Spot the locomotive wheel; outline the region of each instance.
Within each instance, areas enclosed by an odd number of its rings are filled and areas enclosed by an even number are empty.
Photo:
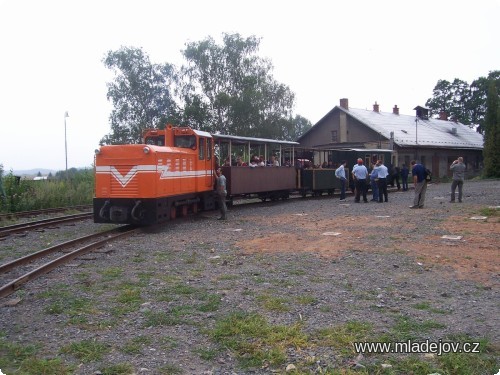
[[[174,206],[172,206],[170,212],[170,219],[175,219],[177,215],[176,214],[176,207]]]
[[[195,202],[192,206],[192,211],[195,215],[198,211],[198,204],[196,203]]]
[[[186,205],[182,206],[182,216],[185,217],[187,216],[188,212],[188,207],[189,206]]]

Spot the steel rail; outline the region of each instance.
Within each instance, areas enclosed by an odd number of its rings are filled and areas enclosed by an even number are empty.
[[[76,239],[70,240],[41,250],[4,264],[0,265],[0,274],[5,273],[16,267],[30,263],[35,260],[51,254],[57,252],[62,251],[72,246],[75,246],[93,239],[101,237],[125,230],[128,230],[121,227],[119,228],[115,228],[111,230],[80,237]]]
[[[127,236],[141,229],[136,227],[129,226],[124,229],[120,228],[121,232],[84,246],[69,253],[63,255],[43,265],[0,287],[0,298],[10,295],[18,289],[24,284],[43,275],[48,273],[54,269],[80,256],[88,253],[96,249],[101,247],[107,243],[122,237]],[[12,269],[11,265],[16,261],[7,264],[3,271],[6,272],[6,269]],[[26,263],[26,259],[30,256],[22,258],[23,262],[19,263],[18,265]],[[81,238],[73,240],[77,242],[83,240]],[[50,251],[43,255],[45,255],[54,251]],[[106,233],[100,233],[101,236]],[[93,235],[86,237],[93,237]]]
[[[37,210],[23,211],[18,212],[0,213],[0,220],[25,217],[29,217],[39,215],[55,213],[74,210],[79,210],[77,211],[86,210],[90,210],[93,208],[92,205],[79,205],[75,206],[63,207],[54,208],[50,208]]]
[[[69,215],[60,217],[45,219],[23,223],[21,223],[3,227],[0,227],[0,237],[4,237],[11,234],[34,229],[62,223],[76,221],[93,217],[93,213],[81,213],[79,214]]]

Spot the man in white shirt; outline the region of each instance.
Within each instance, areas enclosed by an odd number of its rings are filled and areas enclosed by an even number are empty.
[[[378,160],[375,168],[377,172],[379,197],[378,201],[379,203],[388,202],[387,180],[387,176],[389,175],[388,169],[383,163],[381,160]]]
[[[363,201],[368,204],[367,195],[367,182],[368,172],[367,168],[363,165],[363,161],[360,157],[353,169],[352,174],[355,181],[356,190],[355,201],[356,203],[360,203],[360,195],[363,194]]]
[[[346,183],[347,181],[345,171],[345,167],[347,163],[344,159],[341,163],[341,165],[337,168],[335,172],[335,176],[339,179],[340,179],[341,187],[340,197],[340,201],[345,201]]]

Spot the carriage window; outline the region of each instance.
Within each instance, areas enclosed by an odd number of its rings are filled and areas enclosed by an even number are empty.
[[[205,138],[199,138],[199,160],[204,160],[205,158]]]
[[[175,136],[174,145],[175,147],[196,149],[196,137],[193,135],[188,135],[186,136]]]

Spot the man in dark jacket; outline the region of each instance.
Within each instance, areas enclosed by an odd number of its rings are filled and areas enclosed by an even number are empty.
[[[427,181],[425,177],[425,169],[423,165],[414,160],[411,161],[413,181],[415,188],[415,193],[413,205],[409,207],[413,209],[420,208],[424,207],[425,196],[427,187]]]
[[[404,165],[403,163],[401,170],[402,188],[403,191],[407,191],[408,189],[408,182],[409,170],[405,163]]]
[[[463,158],[459,157],[458,159],[454,161],[450,167],[450,170],[453,171],[453,175],[452,179],[453,179],[451,187],[451,198],[450,202],[453,203],[455,202],[455,191],[458,186],[458,202],[460,203],[462,202],[463,182],[464,184],[466,166],[463,162]]]

